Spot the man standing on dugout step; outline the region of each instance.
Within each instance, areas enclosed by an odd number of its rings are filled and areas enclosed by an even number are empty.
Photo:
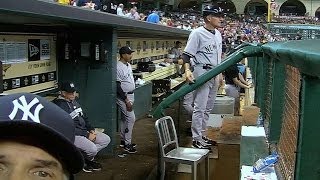
[[[198,77],[217,66],[221,62],[222,48],[222,38],[220,32],[216,29],[222,26],[221,25],[224,20],[224,15],[221,8],[216,6],[206,6],[203,11],[203,16],[205,23],[205,25],[192,31],[189,37],[187,44],[183,53],[182,58],[185,63],[185,73],[187,81],[191,82]],[[220,82],[222,82],[222,75],[218,75],[210,80],[194,91],[194,108],[192,118],[192,123],[191,128],[193,140],[193,148],[210,149],[210,146],[216,144],[216,142],[210,139],[204,134],[206,130],[210,111],[212,110]],[[190,66],[190,58],[193,58],[194,66],[194,71],[191,73]]]
[[[132,132],[135,121],[135,114],[133,108],[134,98],[134,94],[133,92],[135,88],[135,84],[131,66],[130,62],[132,58],[132,53],[134,52],[129,46],[124,46],[119,49],[120,59],[117,63],[117,75],[116,79],[117,83],[117,104],[119,107],[121,112],[120,131],[120,135],[121,141],[120,146],[123,147],[126,152],[131,153],[135,153],[137,152],[136,148],[136,144],[131,142],[132,138]]]

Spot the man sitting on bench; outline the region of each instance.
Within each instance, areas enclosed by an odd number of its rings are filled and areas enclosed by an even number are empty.
[[[96,132],[94,128],[90,124],[81,107],[79,103],[75,100],[76,96],[76,89],[74,83],[70,82],[63,82],[60,87],[60,93],[59,97],[52,101],[67,112],[71,116],[74,121],[75,127],[75,140],[74,142],[75,146],[79,148],[82,152],[84,156],[85,160],[85,165],[83,169],[84,172],[90,172],[94,171],[101,170],[102,167],[100,163],[94,161],[94,158],[99,151],[106,147],[111,141],[109,136],[105,134],[100,132]]]

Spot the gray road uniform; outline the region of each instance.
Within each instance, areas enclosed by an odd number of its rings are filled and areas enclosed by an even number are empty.
[[[123,90],[124,94],[123,96],[119,96],[119,93],[117,93],[117,104],[120,108],[121,112],[120,133],[121,139],[124,140],[126,145],[131,144],[133,126],[134,126],[135,119],[135,115],[133,110],[128,112],[126,106],[125,101],[124,101],[126,97],[133,105],[134,101],[134,94],[133,92],[135,88],[135,84],[131,66],[129,63],[124,63],[118,60],[117,65],[117,78],[116,80],[118,84],[119,82],[122,90]]]
[[[187,44],[185,48],[184,53],[192,57],[195,64],[193,74],[195,78],[200,76],[216,66],[221,62],[222,46],[222,40],[221,33],[217,30],[211,32],[203,27],[199,27],[191,32]],[[195,141],[202,141],[202,133],[207,129],[207,125],[210,111],[212,110],[218,89],[219,86],[219,82],[218,78],[214,78],[209,81],[194,91],[194,108],[192,118],[192,123],[191,127],[193,139]]]

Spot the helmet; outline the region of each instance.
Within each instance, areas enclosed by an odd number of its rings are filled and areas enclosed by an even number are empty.
[[[220,8],[220,7],[212,5],[210,5],[206,6],[203,10],[203,17],[205,17],[209,15],[213,15],[220,16],[224,15],[223,13],[223,9]]]

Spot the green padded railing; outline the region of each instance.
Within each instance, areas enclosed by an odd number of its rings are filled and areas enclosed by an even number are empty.
[[[261,47],[257,45],[250,45],[252,46],[247,46],[242,48],[238,50],[228,57],[228,58],[215,68],[209,71],[198,78],[196,79],[194,84],[187,84],[183,86],[178,90],[174,93],[169,96],[165,99],[157,106],[153,112],[153,117],[158,118],[165,116],[163,112],[165,108],[169,107],[170,105],[188,93],[199,87],[217,75],[221,73],[227,69],[230,66],[240,61],[244,58],[246,57],[257,56],[261,56],[262,54]]]

